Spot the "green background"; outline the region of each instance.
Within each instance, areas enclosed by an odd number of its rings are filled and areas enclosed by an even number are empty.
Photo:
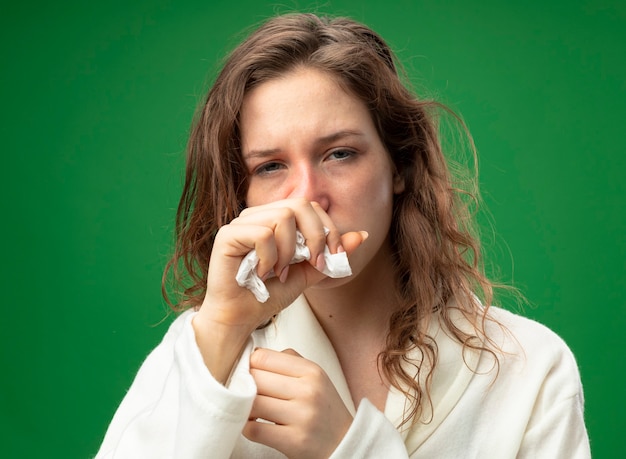
[[[170,251],[172,224],[181,184],[183,151],[192,114],[223,54],[239,40],[242,30],[276,12],[315,7],[320,11],[353,16],[378,30],[398,52],[414,81],[462,114],[474,136],[480,155],[481,186],[496,231],[486,231],[489,261],[499,267],[499,278],[517,285],[531,302],[523,313],[550,326],[567,341],[577,356],[586,393],[586,417],[595,458],[618,457],[623,448],[625,395],[624,382],[623,331],[626,327],[625,261],[626,248],[624,122],[626,118],[626,7],[619,1],[486,2],[450,1],[329,1],[320,4],[292,1],[280,5],[251,1],[114,1],[86,2],[26,2],[0,6],[2,197],[2,259],[3,307],[0,351],[2,356],[0,457],[88,457],[96,452],[107,425],[145,355],[159,341],[171,319],[160,295],[161,271]]]

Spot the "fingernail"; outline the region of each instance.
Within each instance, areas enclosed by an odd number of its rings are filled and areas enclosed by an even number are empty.
[[[367,231],[359,231],[359,232],[362,237],[362,241],[368,240],[366,239],[370,236],[369,235]]]
[[[337,253],[341,253],[345,252],[345,250],[341,244],[339,245],[338,245],[337,249]]]
[[[284,267],[279,276],[279,279],[281,283],[285,283],[286,280],[288,275],[289,269],[289,265],[288,265]]]
[[[321,272],[322,271],[323,271],[325,266],[325,262],[323,254],[319,254],[317,257],[316,262],[316,269]]]

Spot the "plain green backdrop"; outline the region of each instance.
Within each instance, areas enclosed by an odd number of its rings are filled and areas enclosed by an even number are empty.
[[[184,147],[193,112],[226,51],[235,45],[246,28],[275,13],[301,9],[348,15],[367,23],[384,36],[401,57],[414,83],[461,113],[473,133],[480,156],[481,187],[496,231],[486,229],[488,262],[498,267],[499,278],[517,285],[531,302],[522,312],[548,325],[567,341],[577,357],[586,394],[586,418],[595,458],[620,457],[626,427],[625,410],[623,331],[626,327],[625,222],[626,7],[619,1],[440,2],[432,1],[348,1],[265,3],[257,1],[76,1],[3,3],[0,9],[2,196],[2,285],[0,457],[83,458],[96,452],[107,425],[145,355],[157,344],[171,320],[160,294],[161,273],[171,248],[172,223],[181,186]]]

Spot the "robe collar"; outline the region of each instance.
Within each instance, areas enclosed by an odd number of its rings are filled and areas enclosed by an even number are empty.
[[[467,348],[464,352],[462,345],[455,340],[436,318],[428,327],[428,333],[437,343],[437,364],[432,378],[431,393],[432,407],[426,403],[419,421],[415,423],[407,422],[399,429],[408,401],[404,394],[392,386],[387,398],[384,414],[400,431],[410,454],[419,448],[446,418],[460,399],[471,380],[476,374],[481,353]],[[333,347],[310,307],[305,297],[301,295],[293,304],[279,314],[274,325],[269,326],[265,329],[267,341],[275,350],[293,349],[305,358],[317,363],[328,375],[349,412],[354,416],[356,411],[341,365]],[[467,332],[475,333],[472,327],[454,307],[450,312],[451,318],[460,329]],[[409,358],[420,358],[419,353],[414,352],[409,354]],[[420,377],[427,372],[422,370]]]

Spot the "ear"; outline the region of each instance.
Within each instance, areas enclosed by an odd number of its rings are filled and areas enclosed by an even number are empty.
[[[396,171],[395,170],[393,177],[393,190],[394,194],[398,194],[402,193],[405,189],[405,181],[403,177]]]

